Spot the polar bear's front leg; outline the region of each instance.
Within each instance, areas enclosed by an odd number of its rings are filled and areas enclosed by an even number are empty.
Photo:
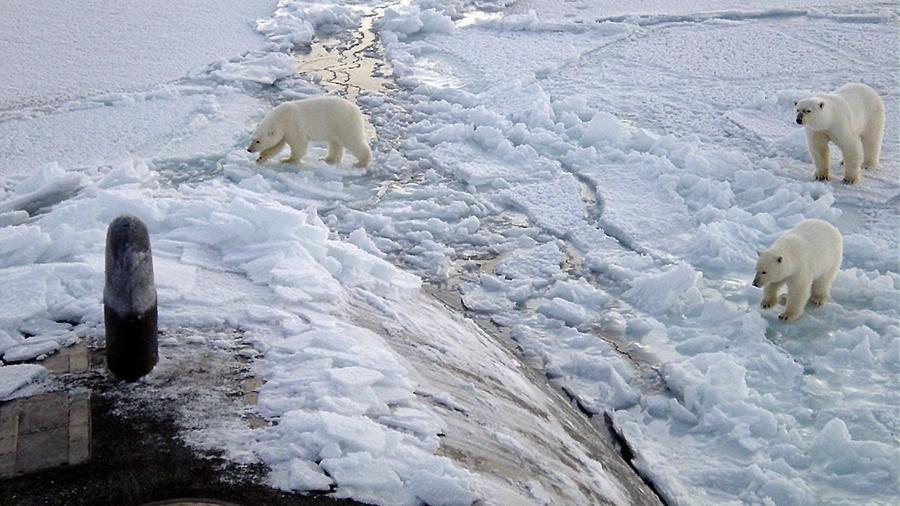
[[[788,289],[786,305],[783,313],[778,316],[779,320],[788,321],[794,320],[801,316],[810,297],[811,283],[807,280],[793,280],[788,282]]]
[[[297,141],[289,142],[291,153],[289,157],[281,160],[282,163],[300,163],[307,153],[308,146],[308,142],[305,138]]]
[[[778,293],[780,289],[784,284],[784,282],[778,282],[774,283],[770,283],[764,286],[763,291],[763,297],[760,304],[762,308],[766,309],[771,307],[778,302]]]
[[[826,134],[819,132],[814,132],[807,130],[808,147],[815,166],[814,179],[822,181],[826,181],[830,179],[830,153],[828,145],[829,140]]]
[[[843,142],[840,146],[843,155],[844,175],[843,183],[848,184],[855,184],[859,179],[859,174],[862,162],[863,152],[863,148],[861,140],[854,137]]]
[[[261,164],[276,155],[282,150],[286,143],[283,139],[276,145],[266,149],[261,152],[256,162],[257,164]]]

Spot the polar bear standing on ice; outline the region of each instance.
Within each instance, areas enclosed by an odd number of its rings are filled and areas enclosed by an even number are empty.
[[[858,182],[860,166],[873,169],[878,167],[885,122],[885,107],[877,92],[867,85],[859,83],[848,84],[829,94],[824,94],[795,102],[797,114],[796,123],[804,125],[807,134],[808,146],[816,168],[814,175],[816,180],[828,180],[830,159],[828,143],[833,142],[840,148],[843,156],[844,174],[843,183],[852,184]]]
[[[260,153],[256,163],[262,163],[274,156],[286,145],[290,146],[291,155],[281,161],[285,163],[299,163],[306,154],[309,141],[328,141],[328,154],[323,160],[330,164],[337,164],[341,162],[345,148],[351,152],[357,159],[356,167],[366,167],[371,161],[371,151],[365,140],[363,115],[356,105],[342,98],[334,96],[320,96],[281,104],[272,109],[264,118],[254,132],[248,151],[252,153]]]
[[[783,313],[778,316],[782,320],[793,320],[801,316],[808,301],[816,305],[822,305],[829,299],[831,285],[836,276],[842,261],[842,235],[834,226],[822,220],[808,219],[800,223],[791,230],[783,235],[767,250],[759,252],[759,256],[753,286],[763,288],[762,308],[769,308],[778,302],[778,292],[782,285],[787,284],[788,288],[786,307]]]

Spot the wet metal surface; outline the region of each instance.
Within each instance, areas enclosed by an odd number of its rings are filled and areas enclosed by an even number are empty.
[[[91,368],[91,356],[88,348],[84,343],[80,343],[64,349],[40,362],[40,364],[53,373],[58,374],[69,374],[85,372]]]
[[[91,422],[90,411],[90,392],[75,393],[58,392],[38,395],[8,402],[0,406],[0,478],[26,473],[63,465],[77,465],[90,459]]]
[[[251,409],[263,380],[253,375],[242,352],[241,334],[224,329],[168,331],[159,336],[169,344],[160,350],[161,364],[139,383],[119,383],[106,374],[104,351],[81,344],[69,347],[39,363],[53,372],[51,384],[62,389],[0,403],[0,505],[32,506],[43,505],[130,505],[153,504],[182,505],[265,505],[359,504],[353,501],[331,499],[322,493],[303,495],[283,492],[265,485],[268,469],[260,464],[236,465],[214,450],[203,450],[184,443],[185,424],[194,428],[205,419],[230,416],[253,428],[268,424]],[[230,340],[233,347],[223,349],[215,344]]]
[[[54,505],[137,505],[155,501],[166,501],[169,505],[174,497],[182,504],[269,504],[273,505],[336,504],[357,504],[349,501],[338,501],[319,495],[305,496],[285,493],[263,485],[266,469],[262,466],[235,466],[212,454],[203,454],[185,446],[179,440],[174,400],[159,400],[141,416],[121,416],[118,412],[116,395],[109,392],[96,392],[90,396],[89,414],[76,415],[75,422],[90,419],[90,443],[78,441],[67,444],[63,432],[81,437],[85,432],[52,427],[50,409],[54,418],[64,410],[62,401],[36,396],[22,401],[29,402],[35,398],[49,412],[38,420],[29,421],[19,412],[19,424],[36,424],[45,428],[40,445],[33,445],[34,456],[21,461],[24,465],[38,468],[10,478],[0,479],[0,503],[21,506]],[[89,446],[90,455],[76,453],[73,457],[84,461],[66,465],[59,449],[67,446],[81,452]],[[86,399],[75,396],[76,410],[87,407]],[[68,394],[49,394],[56,397],[68,398]]]

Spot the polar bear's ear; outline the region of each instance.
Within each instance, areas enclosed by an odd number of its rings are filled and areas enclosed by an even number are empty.
[[[274,136],[275,136],[276,132],[275,130],[269,130],[267,133],[267,135],[271,137]]]
[[[778,264],[779,263],[782,263],[783,257],[781,256],[780,255],[777,259]]]
[[[819,104],[819,108],[822,109],[823,109],[825,103],[823,102],[825,101],[820,101]]]
[[[757,249],[756,252],[758,256],[761,256],[762,252],[761,250]]]
[[[793,103],[794,106],[797,106],[798,104],[798,100],[794,100]]]

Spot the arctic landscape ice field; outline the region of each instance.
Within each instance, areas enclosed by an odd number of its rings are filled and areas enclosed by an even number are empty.
[[[127,395],[193,396],[178,413],[179,439],[200,453],[212,451],[239,465],[263,464],[269,487],[385,505],[656,504],[890,505],[900,498],[900,7],[897,2],[778,0],[432,0],[366,1],[234,0],[136,3],[93,0],[72,4],[37,0],[0,8],[0,401],[60,387],[41,361],[79,342],[102,348],[106,226],[122,213],[139,217],[150,230],[161,327],[160,364]],[[842,185],[841,151],[832,145],[832,179],[816,182],[803,126],[797,124],[793,102],[853,82],[865,82],[881,95],[888,113],[879,169],[864,169],[857,185]],[[367,169],[356,168],[349,152],[339,166],[326,164],[326,144],[314,143],[301,165],[256,161],[247,148],[255,127],[277,103],[327,94],[347,97],[362,109],[374,158]],[[827,220],[843,233],[843,261],[828,301],[789,323],[778,320],[783,306],[761,309],[762,290],[752,286],[758,253],[802,220]],[[253,406],[205,393],[208,384],[172,385],[170,379],[200,349],[245,360],[261,386]]]

